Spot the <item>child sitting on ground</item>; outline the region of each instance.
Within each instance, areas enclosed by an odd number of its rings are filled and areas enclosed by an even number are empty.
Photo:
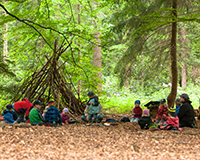
[[[178,130],[179,126],[179,119],[175,112],[175,109],[173,109],[169,108],[167,112],[168,116],[165,116],[166,121],[165,122],[161,124],[160,129],[173,130]]]
[[[165,117],[166,117],[168,108],[167,107],[166,100],[164,99],[162,99],[160,103],[160,105],[157,109],[156,114],[156,122],[155,123],[157,124],[162,123],[166,120]]]
[[[14,108],[12,112],[11,112],[13,116],[14,121],[16,121],[18,117],[14,110]],[[4,113],[7,112],[7,109],[5,109],[2,114],[2,115],[6,114]],[[13,106],[12,107],[13,109]],[[3,117],[2,116],[2,118],[3,118]],[[3,122],[3,119],[2,120]]]
[[[16,121],[13,119],[13,115],[12,111],[13,113],[13,108],[11,104],[10,104],[6,106],[7,109],[3,111],[3,114],[2,115],[4,116],[3,121],[6,121],[8,123],[13,123]]]
[[[175,102],[176,104],[176,109],[175,110],[177,116],[179,112],[179,110],[181,106],[180,98],[177,98]]]
[[[64,108],[62,113],[61,114],[62,120],[62,124],[68,124],[68,122],[70,118],[69,114],[67,113],[69,112],[68,108]]]
[[[97,116],[99,112],[99,104],[98,100],[96,96],[95,97],[93,92],[89,92],[88,95],[89,99],[90,98],[88,102],[87,103],[88,107],[89,105],[89,114],[88,119],[89,117],[89,122],[94,122],[98,119]]]
[[[138,122],[138,121],[140,118],[142,114],[142,110],[140,106],[140,100],[136,100],[135,103],[135,108],[133,110],[133,117],[130,122]]]
[[[152,119],[151,118],[149,114],[149,110],[148,109],[144,109],[143,114],[143,116],[139,119],[138,124],[140,125],[141,129],[149,129],[150,126],[153,125]]]
[[[47,103],[49,107],[48,108],[46,113],[45,114],[45,119],[44,121],[52,124],[55,125],[59,124],[62,125],[62,118],[58,109],[54,106],[55,102],[54,101],[50,101]]]
[[[43,106],[43,103],[38,100],[36,100],[35,102],[34,100],[33,106],[34,108],[30,111],[29,115],[30,123],[31,123],[34,124],[32,123],[41,124],[41,126],[44,122],[44,120],[41,112],[40,109],[42,104]]]

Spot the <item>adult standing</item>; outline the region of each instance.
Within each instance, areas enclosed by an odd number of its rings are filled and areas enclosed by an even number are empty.
[[[189,127],[193,128],[195,127],[195,123],[194,110],[192,105],[190,104],[193,103],[189,100],[189,96],[185,93],[184,92],[181,96],[180,94],[180,101],[182,104],[179,110],[178,116],[179,118],[180,127]]]
[[[16,102],[12,105],[14,110],[18,117],[16,121],[14,122],[17,123],[24,122],[24,117],[26,114],[26,120],[29,120],[29,116],[28,118],[30,110],[33,108],[33,104],[26,98],[23,98],[22,101],[18,101]]]

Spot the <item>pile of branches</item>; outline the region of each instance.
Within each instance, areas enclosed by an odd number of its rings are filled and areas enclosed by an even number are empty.
[[[83,103],[78,99],[77,99],[71,90],[71,84],[68,83],[58,63],[58,60],[62,53],[63,53],[70,47],[70,43],[67,47],[63,43],[57,50],[57,41],[55,41],[54,49],[54,53],[53,54],[50,58],[46,57],[47,61],[39,71],[35,71],[32,75],[25,80],[17,92],[19,97],[15,98],[14,102],[15,101],[16,101],[23,97],[29,98],[31,102],[32,101],[37,99],[42,101],[43,102],[51,100],[53,96],[53,98],[57,105],[57,108],[61,111],[63,108],[68,107],[70,116],[77,115],[82,115],[85,108],[85,104]]]

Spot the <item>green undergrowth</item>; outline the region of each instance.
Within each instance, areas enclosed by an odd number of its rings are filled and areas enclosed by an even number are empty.
[[[165,87],[167,88],[160,89],[159,91],[155,91],[154,93],[149,94],[145,92],[142,92],[134,93],[127,89],[128,90],[121,91],[117,93],[111,93],[107,95],[100,97],[100,102],[102,105],[104,109],[107,113],[129,113],[129,112],[134,106],[135,99],[136,100],[140,100],[141,102],[141,108],[143,109],[147,108],[144,105],[150,101],[159,101],[162,99],[166,99],[170,92],[170,87]],[[189,96],[191,101],[194,108],[198,108],[199,106],[199,101],[200,97],[199,93],[200,93],[200,86],[188,85],[185,89],[178,87],[177,95],[177,99],[181,93],[187,93]]]

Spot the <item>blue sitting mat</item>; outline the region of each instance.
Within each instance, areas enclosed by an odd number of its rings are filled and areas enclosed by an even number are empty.
[[[117,122],[117,120],[113,119],[106,119],[106,122]]]

